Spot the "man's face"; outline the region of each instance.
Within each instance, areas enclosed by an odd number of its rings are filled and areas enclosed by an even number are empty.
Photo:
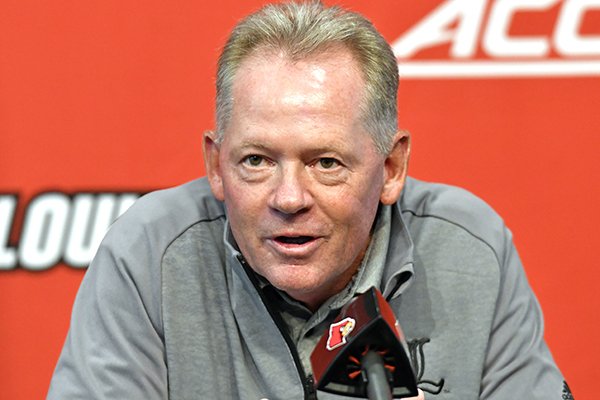
[[[360,106],[364,93],[364,81],[354,60],[347,50],[339,49],[293,63],[280,54],[264,53],[252,56],[244,61],[237,72],[233,87],[233,111],[221,144],[217,145],[210,133],[205,138],[207,171],[214,195],[225,203],[232,232],[241,251],[252,268],[278,288],[313,308],[340,290],[348,283],[359,266],[370,240],[370,232],[380,199],[387,204],[395,201],[400,192],[397,184],[389,194],[390,181],[396,179],[401,188],[404,177],[404,170],[399,176],[387,157],[378,153],[361,120]],[[404,142],[403,158],[407,150]]]

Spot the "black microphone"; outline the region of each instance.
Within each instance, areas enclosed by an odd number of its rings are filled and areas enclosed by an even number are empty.
[[[403,334],[391,308],[377,289],[373,287],[366,292],[357,296],[340,310],[340,314],[330,326],[311,354],[311,360],[316,388],[323,391],[346,396],[374,399],[391,399],[395,397],[409,397],[417,395],[416,378],[410,362],[408,350]]]

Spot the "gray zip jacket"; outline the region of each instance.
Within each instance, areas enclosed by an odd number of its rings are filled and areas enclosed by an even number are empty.
[[[227,235],[227,220],[223,205],[213,197],[205,178],[174,188],[145,195],[114,223],[101,245],[84,278],[75,301],[70,329],[50,386],[48,399],[301,399],[305,398],[336,399],[345,398],[313,390],[309,371],[304,370],[297,351],[249,269]],[[408,179],[400,202],[392,206],[387,247],[379,289],[388,298],[407,339],[416,376],[427,400],[569,399],[571,395],[544,342],[541,310],[528,284],[507,227],[485,203],[461,189]]]

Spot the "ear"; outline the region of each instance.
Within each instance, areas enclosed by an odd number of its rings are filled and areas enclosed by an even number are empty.
[[[380,197],[380,201],[384,204],[392,204],[397,201],[401,194],[406,179],[408,163],[410,152],[410,135],[408,131],[401,130],[394,136],[392,148],[384,163],[384,183]]]
[[[203,136],[203,148],[205,168],[208,180],[212,191],[215,197],[220,201],[224,201],[224,191],[220,163],[220,145],[217,141],[217,135],[212,131],[206,131]]]

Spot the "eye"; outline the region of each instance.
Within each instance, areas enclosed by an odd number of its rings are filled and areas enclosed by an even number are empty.
[[[318,160],[318,162],[319,166],[324,169],[331,169],[336,167],[336,166],[340,165],[339,161],[334,158],[329,157],[325,157]]]
[[[258,155],[249,155],[243,159],[243,163],[249,165],[247,166],[257,167],[261,165],[264,161],[264,158]]]

